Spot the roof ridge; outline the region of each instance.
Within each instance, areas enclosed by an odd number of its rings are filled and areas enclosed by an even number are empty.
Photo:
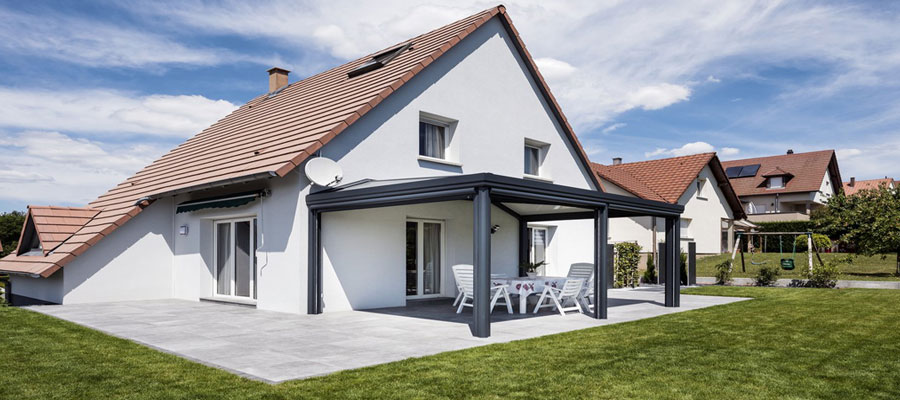
[[[643,163],[650,163],[662,161],[667,160],[681,159],[686,158],[690,158],[702,155],[715,155],[717,152],[705,152],[701,153],[698,153],[686,155],[655,159],[628,162],[617,164],[611,164],[605,165],[611,167],[617,167],[625,165],[631,165]]]

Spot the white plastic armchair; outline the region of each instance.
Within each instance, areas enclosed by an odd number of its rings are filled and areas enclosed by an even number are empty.
[[[577,300],[585,309],[590,310],[592,306],[592,299],[594,292],[594,267],[593,263],[575,263],[571,265],[567,276],[568,278],[583,279],[585,282],[579,295]]]
[[[473,307],[474,301],[474,276],[473,271],[474,269],[472,265],[455,265],[452,268],[458,289],[460,292],[454,305],[458,305],[457,313],[461,313],[464,307]],[[509,314],[513,313],[511,302],[508,291],[508,285],[492,285],[490,290],[491,296],[490,308],[492,312],[496,305],[505,305]],[[503,302],[499,304],[499,301],[502,296]]]
[[[545,286],[543,291],[534,310],[535,315],[541,308],[552,307],[560,312],[561,315],[565,316],[567,311],[575,311],[582,312],[579,296],[582,291],[584,283],[584,279],[568,279],[565,283],[562,289],[556,288],[549,285]],[[545,300],[551,300],[552,303],[549,301],[545,304]],[[571,302],[572,306],[566,307]]]

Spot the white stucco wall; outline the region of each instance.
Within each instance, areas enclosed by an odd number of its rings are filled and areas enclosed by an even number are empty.
[[[687,242],[692,241],[696,243],[696,250],[698,254],[717,254],[721,252],[721,225],[722,219],[733,219],[733,213],[709,166],[705,166],[700,173],[697,179],[706,179],[704,199],[698,198],[697,191],[696,179],[682,195],[677,203],[684,205],[685,209],[682,218],[691,220],[689,231],[691,238],[682,237],[682,249],[687,252]]]
[[[406,305],[406,235],[405,225],[408,219],[420,219],[442,221],[444,230],[442,281],[442,296],[453,297],[457,294],[451,268],[455,264],[473,264],[472,203],[464,201],[447,202],[327,213],[323,215],[323,300],[325,312],[400,306]],[[500,230],[491,236],[491,273],[500,273],[514,276],[518,274],[517,220],[493,206],[490,223],[500,225]]]
[[[11,289],[11,294],[19,296],[25,296],[34,299],[56,304],[61,304],[63,301],[63,275],[64,271],[61,270],[47,278],[33,278],[28,276],[18,275],[10,275]]]
[[[119,228],[65,266],[63,277],[64,304],[111,301],[172,298],[172,270],[173,258],[171,249],[172,231],[172,199],[160,199],[149,206],[123,226]]]

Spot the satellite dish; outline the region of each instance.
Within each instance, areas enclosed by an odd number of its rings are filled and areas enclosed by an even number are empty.
[[[322,157],[317,157],[308,161],[305,167],[305,175],[314,184],[327,187],[338,183],[342,180],[343,176],[341,167],[334,161],[330,159]]]

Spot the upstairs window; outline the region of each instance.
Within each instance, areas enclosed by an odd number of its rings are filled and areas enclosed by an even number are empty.
[[[697,180],[696,184],[697,190],[696,197],[699,199],[703,199],[703,200],[707,199],[705,192],[706,188],[707,180],[703,178],[701,178]]]
[[[782,176],[774,176],[768,178],[768,188],[772,189],[783,188],[784,186],[784,180]]]
[[[446,160],[447,136],[447,127],[433,122],[420,121],[419,126],[419,155],[432,158]]]
[[[530,145],[526,144],[524,147],[524,173],[527,175],[540,176],[540,169],[541,149],[537,147]]]

